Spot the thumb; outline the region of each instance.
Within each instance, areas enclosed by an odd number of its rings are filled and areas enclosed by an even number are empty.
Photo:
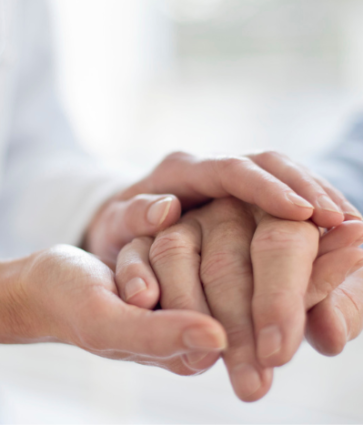
[[[92,346],[85,346],[89,351],[106,352],[114,351],[119,353],[121,358],[131,354],[149,356],[153,358],[166,358],[192,352],[220,352],[227,347],[227,338],[224,329],[215,319],[197,312],[170,310],[149,311],[133,306],[124,304],[116,295],[107,293],[103,303],[100,297],[92,309],[94,313],[87,327],[89,331],[87,334],[92,342]]]
[[[114,267],[118,253],[122,247],[136,237],[143,236],[154,236],[160,231],[170,226],[179,220],[181,213],[181,206],[178,198],[173,195],[158,195],[142,194],[125,201],[111,200],[100,212],[90,227],[85,240],[86,250],[98,256],[101,260]]]
[[[356,247],[346,247],[325,254],[321,256],[315,261],[305,300],[306,309],[308,310],[323,300],[341,284],[345,281],[346,278],[362,267],[363,261],[363,250]]]

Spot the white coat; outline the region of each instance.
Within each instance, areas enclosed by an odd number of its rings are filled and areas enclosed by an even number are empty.
[[[59,243],[79,244],[88,223],[105,200],[125,186],[125,178],[120,174],[107,170],[96,160],[86,155],[78,146],[57,100],[54,88],[52,62],[52,46],[46,7],[43,0],[0,0],[0,257],[21,255]],[[363,212],[363,119],[339,146],[328,155],[316,161],[313,166],[319,173],[326,177],[348,197],[359,209]]]
[[[58,243],[79,244],[86,227],[97,210],[105,200],[122,188],[125,183],[121,175],[106,169],[96,160],[85,154],[77,145],[68,123],[64,116],[56,97],[53,79],[51,39],[47,12],[44,0],[0,0],[0,256],[5,257],[22,255]]]

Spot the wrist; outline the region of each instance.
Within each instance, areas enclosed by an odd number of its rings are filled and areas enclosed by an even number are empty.
[[[29,343],[48,341],[56,341],[56,339],[49,336],[45,326],[47,322],[43,316],[44,323],[42,325],[42,309],[35,297],[34,284],[35,282],[30,279],[30,266],[34,258],[35,254],[19,259],[0,262],[0,343],[4,344]]]

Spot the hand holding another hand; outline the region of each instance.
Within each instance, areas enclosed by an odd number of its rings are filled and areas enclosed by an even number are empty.
[[[335,353],[342,349],[347,340],[360,332],[363,300],[359,284],[362,253],[357,247],[362,243],[363,223],[355,221],[341,222],[361,216],[334,188],[284,157],[273,152],[252,156],[201,160],[185,154],[172,154],[148,177],[112,198],[100,209],[86,231],[83,246],[98,258],[70,246],[58,246],[21,259],[2,264],[4,281],[1,294],[0,341],[6,343],[48,341],[60,341],[78,346],[98,355],[159,366],[183,375],[198,373],[211,366],[222,353],[235,391],[241,399],[251,401],[259,399],[268,391],[272,381],[272,368],[284,364],[292,358],[303,338],[308,310],[308,338],[317,349],[326,353]],[[324,227],[338,226],[321,237],[316,225]],[[150,311],[159,302],[163,310]],[[180,218],[182,209],[187,212]]]
[[[179,219],[181,208],[185,211],[200,206],[213,199],[231,196],[261,208],[265,212],[282,219],[300,221],[311,219],[316,225],[327,228],[339,225],[345,220],[361,219],[360,213],[347,201],[343,195],[328,183],[305,168],[293,162],[285,156],[272,151],[254,155],[213,158],[198,158],[185,153],[173,153],[163,160],[150,175],[116,195],[100,209],[88,227],[84,238],[83,247],[96,255],[113,268],[118,254],[124,244],[139,236],[150,236],[174,223]],[[144,206],[151,203],[162,197],[172,199],[171,207],[163,223],[149,222]],[[136,204],[137,196],[141,197]]]
[[[257,399],[267,392],[272,380],[272,367],[286,363],[296,351],[303,336],[307,309],[317,304],[314,312],[315,322],[309,321],[310,339],[313,343],[320,339],[317,330],[327,308],[322,308],[318,303],[343,281],[349,270],[357,266],[361,258],[361,251],[354,247],[362,234],[361,223],[346,223],[323,237],[319,246],[319,232],[312,223],[302,221],[310,217],[315,224],[327,228],[341,224],[344,219],[348,220],[361,217],[358,211],[331,185],[282,155],[272,152],[255,155],[207,159],[200,159],[181,153],[170,155],[146,178],[118,195],[99,212],[85,237],[91,250],[114,267],[117,250],[137,235],[152,236],[158,229],[133,226],[131,233],[124,225],[125,221],[122,212],[130,197],[144,193],[172,193],[180,199],[182,208],[186,210],[202,205],[212,198],[222,198],[203,208],[184,215],[180,223],[165,230],[154,241],[146,237],[136,240],[121,252],[117,273],[117,282],[121,296],[130,303],[146,308],[152,308],[160,300],[162,308],[194,310],[214,316],[222,323],[228,333],[229,347],[224,356],[236,392],[243,399]],[[207,352],[179,357],[171,369],[178,373],[187,374],[205,369],[215,362],[220,354]],[[181,211],[176,208],[168,220],[169,225],[176,222]],[[227,196],[231,195],[251,204],[240,202]],[[161,225],[159,231],[169,226]],[[132,228],[132,217],[128,228]]]
[[[170,369],[175,356],[194,353],[204,349],[219,352],[226,347],[226,338],[224,330],[215,319],[193,311],[162,311],[154,312],[128,305],[122,301],[118,295],[114,274],[108,267],[95,257],[77,248],[65,245],[60,245],[2,265],[6,270],[3,276],[0,297],[1,302],[0,317],[0,339],[2,343],[60,342],[75,345],[97,355],[113,359],[129,360],[145,364],[151,364]]]

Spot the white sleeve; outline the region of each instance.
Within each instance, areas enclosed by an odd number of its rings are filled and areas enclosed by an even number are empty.
[[[21,0],[16,18],[19,36],[14,98],[12,104],[10,130],[7,142],[0,197],[0,256],[17,256],[58,243],[79,244],[86,227],[99,207],[110,197],[126,185],[125,179],[120,174],[106,169],[94,159],[85,154],[76,144],[73,135],[57,101],[53,79],[51,41],[47,11],[43,0]]]
[[[363,213],[363,118],[360,118],[339,144],[326,154],[310,162],[310,166],[318,173],[328,180],[345,195],[350,202],[354,205]]]

